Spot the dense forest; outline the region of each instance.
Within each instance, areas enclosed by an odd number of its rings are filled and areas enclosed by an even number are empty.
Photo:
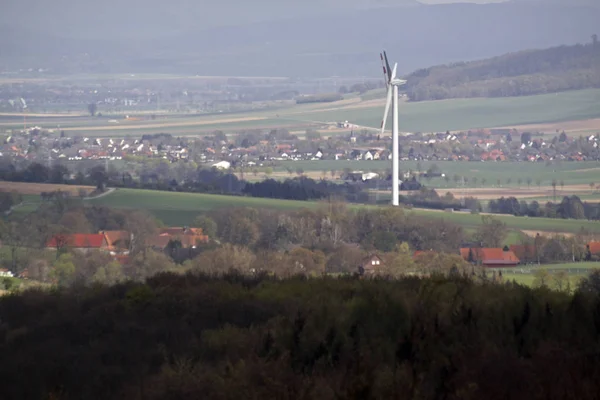
[[[591,44],[555,47],[542,50],[534,50],[512,53],[480,61],[464,62],[421,69],[414,72],[406,77],[408,82],[406,88],[409,99],[413,101],[434,100],[453,98],[521,96],[600,87],[600,44],[595,34]]]
[[[233,272],[219,278],[202,274],[160,274],[142,283],[125,283],[110,287],[76,288],[46,292],[35,290],[0,298],[0,397],[5,400],[68,399],[324,399],[596,399],[600,389],[598,276],[589,277],[573,296],[544,289],[533,290],[513,284],[475,281],[461,274],[423,279],[407,278],[401,280],[323,279],[294,278],[283,281],[264,277],[247,278]]]

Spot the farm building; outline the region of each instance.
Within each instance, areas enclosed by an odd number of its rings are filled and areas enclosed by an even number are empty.
[[[514,253],[514,252],[507,248],[460,248],[460,255],[467,261],[472,263],[479,264],[485,267],[513,267],[519,264],[520,262],[519,258]]]

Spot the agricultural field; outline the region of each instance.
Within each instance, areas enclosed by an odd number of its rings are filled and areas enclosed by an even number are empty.
[[[257,198],[187,193],[149,191],[130,189],[119,189],[107,195],[96,199],[89,199],[86,203],[110,207],[147,210],[168,225],[179,225],[186,224],[202,212],[217,208],[230,207],[251,207],[285,209],[292,209],[309,208],[318,206],[319,202],[309,202]],[[506,223],[509,229],[548,233],[576,233],[583,229],[600,234],[600,223],[582,220],[570,220],[518,217],[502,215],[496,217]],[[442,218],[468,228],[477,227],[481,222],[481,216],[467,213],[451,213],[429,210],[416,209],[411,211],[418,215],[436,218]],[[375,207],[363,205],[354,205],[351,207]]]
[[[467,193],[471,191],[476,192],[486,188],[493,188],[492,193],[496,197],[495,191],[510,189],[526,194],[530,190],[528,197],[536,197],[542,190],[545,195],[552,190],[551,183],[554,178],[557,182],[557,190],[570,193],[574,190],[578,192],[591,192],[590,182],[600,186],[600,163],[596,161],[578,162],[562,162],[549,165],[539,162],[464,162],[442,161],[400,161],[400,168],[402,172],[418,171],[425,172],[435,165],[448,177],[448,181],[444,178],[434,178],[422,181],[426,186],[441,189],[463,187],[461,177],[465,178],[464,186]],[[296,171],[300,169],[307,175],[315,179],[326,178],[331,178],[331,171],[335,171],[337,177],[345,168],[352,171],[375,172],[385,173],[391,166],[391,161],[346,161],[325,160],[321,161],[286,161],[275,166],[273,176],[283,178],[296,176]],[[532,183],[527,184],[529,177]],[[562,180],[564,187],[559,184]],[[502,194],[506,196],[511,194]]]
[[[165,132],[180,136],[201,134],[217,129],[230,132],[242,129],[265,129],[284,127],[291,130],[309,128],[326,129],[337,121],[348,121],[359,126],[376,128],[380,125],[384,103],[384,99],[377,99],[378,93],[363,98],[353,97],[332,103],[297,105],[283,104],[268,110],[209,114],[161,114],[155,119],[146,116],[134,121],[125,121],[121,115],[118,123],[108,122],[116,116],[106,116],[102,118],[94,118],[83,116],[30,116],[29,123],[52,129],[59,129],[79,135],[120,137]],[[405,132],[426,132],[480,128],[521,126],[532,124],[553,123],[552,128],[561,129],[560,122],[591,120],[587,123],[577,125],[577,131],[593,130],[600,126],[595,118],[600,118],[600,89],[591,89],[553,94],[512,98],[478,99],[459,99],[401,104],[400,129]],[[23,116],[0,116],[0,130],[23,128]]]
[[[32,183],[1,181],[0,182],[0,191],[7,192],[16,192],[23,195],[39,195],[43,192],[59,191],[66,192],[73,196],[77,196],[81,189],[89,193],[95,190],[96,188],[92,186],[56,184]]]

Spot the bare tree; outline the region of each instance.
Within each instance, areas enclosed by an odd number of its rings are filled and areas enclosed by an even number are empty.
[[[556,201],[556,189],[557,183],[556,179],[553,179],[551,184],[553,189],[553,197],[555,203]]]

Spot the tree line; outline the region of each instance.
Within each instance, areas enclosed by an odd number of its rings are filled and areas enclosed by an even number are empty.
[[[32,290],[0,298],[0,351],[4,356],[0,368],[0,396],[4,399],[135,399],[200,398],[235,399],[242,395],[253,398],[358,399],[432,399],[449,398],[476,399],[595,399],[600,391],[600,367],[597,352],[600,334],[600,278],[597,273],[584,281],[574,296],[541,288],[534,290],[503,281],[476,280],[457,272],[447,277],[360,280],[356,279],[309,279],[298,277],[281,281],[264,275],[247,277],[233,271],[219,276],[198,273],[160,274],[143,282],[50,291]]]
[[[520,201],[514,197],[502,198],[495,200],[491,200],[488,205],[490,212],[501,214],[507,214],[519,216],[572,219],[581,219],[596,220],[600,219],[600,205],[595,203],[582,202],[578,196],[574,195],[570,196],[564,196],[560,203],[548,202],[542,206],[535,200],[528,203],[525,199]]]
[[[103,191],[106,186],[121,188],[130,188],[154,190],[218,194],[245,195],[255,197],[274,198],[296,200],[316,200],[332,196],[337,196],[349,201],[358,201],[369,197],[360,195],[365,185],[357,184],[351,185],[328,182],[324,180],[318,181],[303,176],[287,179],[281,182],[271,179],[255,183],[251,183],[238,177],[233,173],[213,168],[198,167],[192,171],[188,171],[177,180],[170,172],[167,164],[161,164],[156,168],[143,171],[139,177],[135,178],[128,172],[107,171],[103,165],[96,165],[84,171],[78,171],[73,175],[65,165],[57,164],[49,168],[42,164],[34,162],[18,170],[13,164],[4,165],[0,170],[0,179],[8,181],[63,184],[86,185],[95,186],[99,191]]]
[[[409,99],[413,101],[434,100],[452,98],[521,96],[600,87],[600,71],[597,66],[600,62],[600,45],[595,41],[590,44],[554,47],[542,50],[532,50],[513,53],[485,60],[439,66],[418,70],[407,76],[407,84],[406,88]]]

